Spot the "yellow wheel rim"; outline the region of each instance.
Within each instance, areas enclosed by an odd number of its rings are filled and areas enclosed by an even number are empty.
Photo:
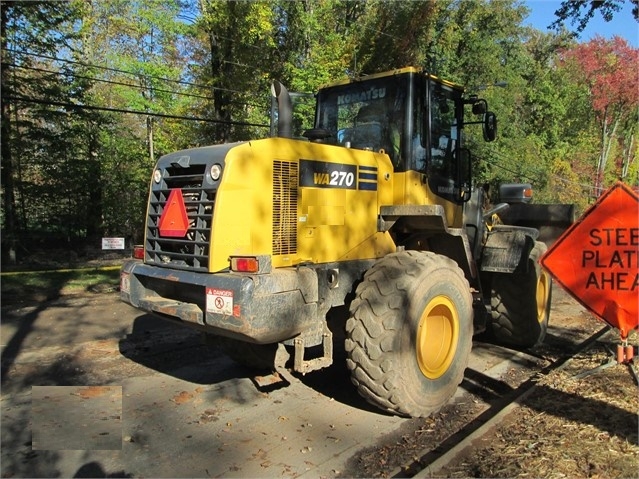
[[[543,270],[538,278],[536,292],[537,314],[537,319],[540,324],[544,321],[547,314],[547,303],[549,295],[550,282],[548,274]]]
[[[416,348],[417,360],[421,371],[428,379],[436,379],[444,375],[451,365],[456,352],[459,334],[459,318],[457,310],[451,300],[445,296],[437,296],[429,302],[420,319],[416,339]]]

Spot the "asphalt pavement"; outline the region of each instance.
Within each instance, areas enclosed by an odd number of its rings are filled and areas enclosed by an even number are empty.
[[[333,366],[295,379],[292,383],[262,380],[218,351],[201,343],[198,332],[150,317],[119,301],[117,293],[61,298],[55,301],[17,308],[3,308],[0,335],[2,342],[2,469],[2,477],[336,477],[344,474],[352,457],[361,450],[401,436],[403,430],[420,420],[393,417],[368,405],[351,385],[342,351],[337,350]],[[502,348],[481,344],[473,350],[470,368],[478,374],[501,374],[519,361],[524,368],[532,359]],[[456,401],[465,401],[461,387]],[[515,362],[502,363],[509,358]]]

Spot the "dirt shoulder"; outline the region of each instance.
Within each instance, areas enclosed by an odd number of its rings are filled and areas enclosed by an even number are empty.
[[[424,477],[490,477],[499,478],[526,477],[549,478],[577,477],[616,478],[636,477],[639,470],[639,390],[627,364],[612,364],[607,368],[595,369],[609,362],[611,349],[615,351],[620,337],[613,329],[567,363],[565,367],[540,376],[532,393],[519,402],[512,412],[486,435],[477,440],[445,468],[433,471],[426,469]],[[435,415],[422,420],[413,420],[404,432],[374,448],[358,452],[343,477],[402,477],[405,466],[428,468],[428,462],[421,461],[443,441],[467,424],[469,408],[451,404]],[[549,331],[544,344],[529,352],[550,362],[569,355],[577,345],[594,333],[603,329],[606,325],[592,316],[563,290],[555,287],[553,291],[553,306]],[[629,338],[636,355],[639,339],[636,332]],[[467,403],[480,404],[482,398],[471,395]],[[508,373],[499,386],[507,386]],[[592,370],[593,374],[582,377],[577,376]]]
[[[615,336],[607,336],[604,340],[571,361],[566,368],[555,371],[540,379],[534,391],[500,424],[487,435],[474,443],[465,454],[447,467],[435,473],[431,477],[529,477],[532,470],[535,477],[576,477],[621,478],[637,477],[639,466],[638,420],[639,400],[637,387],[626,365],[615,365],[584,377],[579,376],[608,362],[609,354],[605,347]]]
[[[39,304],[61,298],[117,292],[119,285],[119,270],[122,264],[131,255],[123,252],[97,252],[81,257],[74,256],[69,257],[67,252],[53,251],[47,254],[38,253],[17,265],[3,264],[0,275],[1,301],[3,309],[7,307],[13,308]]]

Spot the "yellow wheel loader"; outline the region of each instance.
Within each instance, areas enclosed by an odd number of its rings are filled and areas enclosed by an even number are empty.
[[[452,397],[467,367],[473,335],[486,330],[500,341],[523,347],[537,344],[545,334],[550,308],[550,279],[536,262],[546,245],[537,241],[538,230],[527,226],[489,225],[495,212],[508,206],[508,201],[486,212],[483,188],[471,189],[471,155],[464,145],[464,129],[471,124],[481,125],[486,142],[496,139],[496,119],[484,99],[465,95],[462,87],[438,78],[418,68],[410,67],[335,83],[316,92],[315,126],[299,138],[292,138],[291,96],[277,81],[272,88],[278,104],[277,134],[270,138],[183,150],[163,156],[154,169],[150,186],[144,245],[121,269],[121,299],[154,315],[198,329],[241,364],[263,368],[283,367],[286,357],[293,370],[303,374],[332,364],[334,331],[344,332],[347,366],[360,394],[371,403],[395,414],[417,417],[432,414]],[[526,187],[505,185],[510,203],[529,201]],[[347,311],[348,319],[337,326],[340,311]]]

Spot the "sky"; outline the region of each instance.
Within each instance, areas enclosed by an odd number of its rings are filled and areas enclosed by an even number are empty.
[[[639,48],[639,24],[632,15],[632,5],[630,0],[626,0],[622,10],[616,13],[610,22],[605,22],[600,13],[596,11],[595,15],[589,22],[586,29],[580,34],[579,41],[586,42],[597,35],[609,39],[616,35],[626,39],[629,45],[635,48]],[[528,24],[539,30],[546,32],[548,27],[555,19],[554,13],[560,6],[562,0],[528,0],[523,3],[532,11],[524,24]],[[570,31],[575,31],[577,25],[571,25],[569,21],[566,25]]]

